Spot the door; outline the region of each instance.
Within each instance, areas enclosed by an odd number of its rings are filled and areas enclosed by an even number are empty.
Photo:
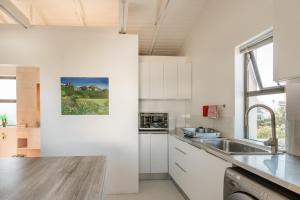
[[[150,98],[153,99],[163,99],[164,97],[164,92],[163,75],[164,71],[163,67],[164,67],[162,63],[151,63],[150,66]]]
[[[150,150],[151,134],[139,134],[139,173],[150,173]]]
[[[174,99],[178,97],[178,68],[176,63],[165,63],[164,66],[164,97],[167,99]]]
[[[185,63],[187,64],[178,64],[178,98],[183,99],[190,99],[191,97],[191,64],[189,63]]]
[[[150,145],[151,153],[150,152],[151,158],[151,173],[168,173],[168,134],[151,134],[151,141]]]

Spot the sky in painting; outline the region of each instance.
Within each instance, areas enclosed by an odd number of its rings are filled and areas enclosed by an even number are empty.
[[[61,81],[62,84],[71,83],[76,86],[78,87],[85,86],[89,86],[93,85],[98,87],[102,89],[108,89],[109,82],[108,78],[100,77],[102,78],[96,77],[63,77],[62,76]]]

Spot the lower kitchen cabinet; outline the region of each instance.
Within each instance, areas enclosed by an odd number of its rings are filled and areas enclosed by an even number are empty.
[[[166,134],[140,134],[139,137],[139,147],[140,151],[139,155],[139,163],[140,161],[139,168],[140,168],[139,172],[142,174],[157,174],[168,173],[168,135]]]
[[[225,161],[200,149],[186,143],[172,136],[169,136],[169,167],[170,175],[179,186],[186,194],[191,200],[207,199],[218,200],[223,200],[223,183],[224,175],[226,168],[230,167],[233,165]]]
[[[149,134],[140,134],[139,137],[139,173],[150,173],[150,138],[151,135]]]

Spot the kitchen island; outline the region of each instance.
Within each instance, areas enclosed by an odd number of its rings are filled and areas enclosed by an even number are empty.
[[[106,159],[104,156],[91,156],[81,157],[52,157],[30,158],[0,158],[0,199],[3,200],[54,200],[71,200],[75,199],[82,200],[87,200],[102,199],[103,188],[104,186]]]

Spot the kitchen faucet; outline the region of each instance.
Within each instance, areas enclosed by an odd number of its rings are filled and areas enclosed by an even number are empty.
[[[261,104],[256,104],[248,108],[245,114],[245,127],[248,127],[248,123],[249,113],[253,108],[261,107],[265,109],[270,112],[271,118],[272,136],[271,138],[270,138],[266,141],[264,143],[265,146],[271,146],[271,153],[273,154],[277,154],[278,150],[278,140],[276,136],[276,129],[275,114],[273,110],[269,107],[265,105]]]

